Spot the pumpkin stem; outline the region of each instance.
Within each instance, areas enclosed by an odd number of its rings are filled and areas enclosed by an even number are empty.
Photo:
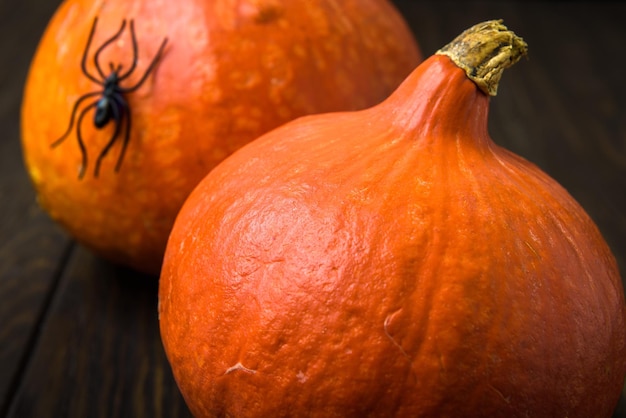
[[[492,20],[477,24],[466,30],[435,54],[448,56],[459,67],[465,71],[468,77],[485,93],[492,96],[496,95],[498,86],[503,70],[513,65],[523,56],[527,55],[527,45],[522,38],[510,31],[502,24],[502,20]]]

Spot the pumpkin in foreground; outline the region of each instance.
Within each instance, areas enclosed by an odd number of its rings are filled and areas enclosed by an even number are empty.
[[[158,274],[170,229],[185,198],[206,173],[232,152],[263,133],[303,114],[364,108],[379,103],[393,91],[421,60],[419,49],[406,23],[388,0],[362,0],[345,2],[276,0],[180,0],[155,3],[147,0],[65,0],[56,12],[40,42],[28,75],[22,109],[22,141],[26,165],[42,207],[77,240],[103,257],[148,273]],[[133,90],[108,95],[103,101],[104,83],[115,70],[119,73],[118,87]],[[94,120],[95,105],[110,120],[97,130]],[[74,108],[79,99],[93,92]]]
[[[303,117],[259,138],[224,161],[201,182],[182,207],[169,240],[159,287],[160,330],[166,353],[183,396],[196,417],[366,417],[609,417],[617,402],[626,372],[626,339],[624,295],[615,259],[591,219],[565,190],[533,164],[494,144],[487,131],[489,96],[495,94],[501,71],[527,52],[525,43],[496,20],[474,26],[418,67],[386,101],[367,110]]]

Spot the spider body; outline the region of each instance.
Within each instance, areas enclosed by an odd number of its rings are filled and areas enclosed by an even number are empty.
[[[94,118],[94,125],[100,129],[106,126],[114,117],[116,110],[117,110],[123,107],[124,98],[122,89],[119,86],[119,77],[116,71],[113,71],[105,80],[102,95],[98,100],[95,107]]]
[[[87,60],[92,39],[95,32],[97,21],[97,16],[93,23],[82,58],[81,67],[83,74],[91,80],[101,86],[100,90],[87,93],[79,97],[73,107],[68,128],[60,138],[53,142],[51,146],[55,147],[62,143],[72,131],[76,120],[76,136],[82,156],[78,177],[82,178],[87,168],[88,158],[86,149],[81,132],[81,125],[84,117],[93,107],[94,111],[93,120],[95,128],[102,129],[113,121],[114,125],[113,133],[97,157],[93,176],[98,176],[101,163],[119,136],[123,125],[124,133],[122,147],[114,170],[118,172],[130,137],[131,123],[131,114],[125,95],[138,89],[145,81],[157,63],[167,42],[167,37],[163,40],[157,53],[146,69],[144,73],[134,85],[125,88],[119,84],[129,77],[136,68],[138,51],[137,41],[135,36],[133,20],[130,20],[130,30],[133,53],[133,59],[129,69],[122,73],[122,65],[109,64],[109,75],[105,74],[100,64],[100,55],[105,48],[120,37],[126,25],[126,20],[123,20],[120,29],[97,49],[93,58],[97,74],[90,73],[87,68]],[[91,98],[96,98],[79,111],[81,104]]]

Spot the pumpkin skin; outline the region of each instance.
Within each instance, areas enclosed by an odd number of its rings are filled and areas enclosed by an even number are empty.
[[[296,117],[311,113],[364,108],[383,101],[421,60],[420,50],[400,14],[385,0],[353,0],[339,3],[318,0],[302,2],[283,0],[186,0],[158,3],[141,0],[66,0],[59,8],[45,32],[33,60],[25,88],[22,112],[22,139],[25,162],[42,207],[76,239],[103,257],[147,273],[158,274],[168,235],[181,204],[198,181],[227,155],[261,134]],[[91,111],[80,127],[89,158],[85,176],[80,180],[81,154],[74,131],[56,148],[50,146],[67,130],[73,105],[81,95],[102,88],[82,74],[81,61],[93,20],[97,15],[98,21],[87,62],[89,70],[94,73],[93,56],[98,47],[117,32],[123,19],[134,19],[139,58],[136,70],[120,86],[130,86],[138,82],[166,36],[169,40],[156,67],[139,89],[126,95],[132,117],[130,140],[119,173],[114,170],[122,143],[122,134],[104,160],[97,179],[93,174],[95,159],[113,133],[113,122],[101,130],[95,129]],[[108,75],[110,62],[129,68],[133,57],[128,27],[118,40],[102,51],[99,61]]]
[[[593,221],[564,189],[536,166],[493,143],[487,129],[489,99],[448,56],[434,55],[421,64],[386,102],[366,110],[303,117],[265,135],[231,155],[200,182],[181,209],[168,242],[159,286],[159,311],[162,340],[177,383],[193,414],[198,417],[236,416],[241,417],[488,417],[609,417],[618,400],[626,371],[626,339],[624,294],[616,262]]]

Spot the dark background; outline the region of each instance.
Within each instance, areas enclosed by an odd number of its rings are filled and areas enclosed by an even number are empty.
[[[189,414],[173,380],[160,343],[156,308],[157,281],[102,261],[72,241],[36,204],[34,193],[23,166],[19,138],[19,107],[28,65],[45,26],[58,4],[58,0],[0,0],[0,217],[0,417],[181,417]],[[583,2],[419,2],[396,0],[396,4],[407,20],[427,57],[463,30],[479,21],[500,18],[530,44],[530,56],[505,73],[497,97],[492,100],[489,131],[496,142],[536,163],[569,190],[595,220],[617,258],[623,276],[626,271],[626,26],[626,6],[619,3]],[[626,417],[626,401],[621,401],[614,416]]]

